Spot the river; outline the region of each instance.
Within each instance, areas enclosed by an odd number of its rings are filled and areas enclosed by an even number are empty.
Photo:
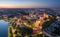
[[[0,37],[8,37],[8,28],[9,22],[3,21],[5,20],[0,20]]]

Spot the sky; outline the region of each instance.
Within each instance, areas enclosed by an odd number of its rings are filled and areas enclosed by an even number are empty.
[[[0,8],[60,8],[60,0],[0,0]]]

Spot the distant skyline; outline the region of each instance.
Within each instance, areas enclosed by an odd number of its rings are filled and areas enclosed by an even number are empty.
[[[0,0],[0,8],[60,8],[60,0]]]

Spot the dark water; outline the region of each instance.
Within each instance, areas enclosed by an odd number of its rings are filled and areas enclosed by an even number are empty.
[[[8,25],[9,23],[3,20],[0,20],[0,37],[8,37]]]

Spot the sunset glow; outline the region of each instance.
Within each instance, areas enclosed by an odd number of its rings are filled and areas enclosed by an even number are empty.
[[[56,7],[60,7],[59,1],[60,1],[60,0],[56,0],[57,1],[53,0],[0,0],[0,8],[49,8]],[[59,6],[57,6],[58,4]]]

